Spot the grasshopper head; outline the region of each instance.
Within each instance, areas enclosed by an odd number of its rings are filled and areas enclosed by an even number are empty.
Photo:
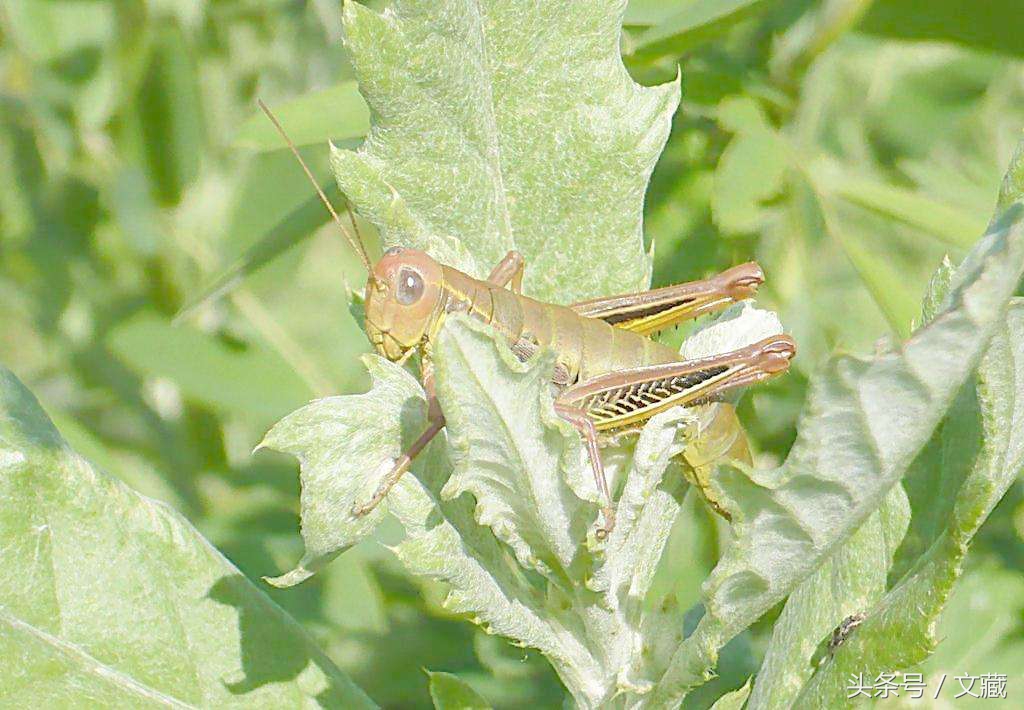
[[[407,352],[421,344],[429,334],[441,298],[443,277],[441,266],[424,252],[410,248],[394,247],[386,252],[374,268],[366,287],[365,298],[366,332],[378,352],[392,361],[401,359]]]

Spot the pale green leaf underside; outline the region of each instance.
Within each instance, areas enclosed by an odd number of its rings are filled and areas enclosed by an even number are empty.
[[[879,510],[873,513],[849,539],[789,596],[785,608],[773,627],[771,639],[748,704],[749,709],[789,707],[814,671],[811,659],[821,641],[847,617],[866,611],[883,595],[894,554],[906,531],[910,513],[905,493],[901,486],[895,486]]]
[[[826,705],[846,696],[846,682],[851,674],[867,673],[874,668],[910,668],[924,661],[939,641],[936,631],[939,617],[960,574],[962,563],[972,537],[1024,468],[1024,300],[1012,303],[1003,325],[993,339],[979,367],[973,397],[961,397],[936,435],[936,444],[959,445],[958,419],[980,419],[983,446],[963,456],[945,456],[929,461],[933,464],[936,498],[950,496],[949,507],[935,501],[948,515],[942,529],[937,530],[932,544],[900,582],[869,613],[865,621],[818,672],[801,694],[799,702],[812,706]],[[945,495],[941,482],[947,480],[962,481],[957,489]],[[899,637],[900,644],[890,642]]]
[[[369,392],[359,395],[336,396],[317,400],[285,417],[266,434],[260,446],[294,455],[301,464],[301,517],[305,554],[296,569],[270,581],[277,586],[291,586],[305,580],[321,566],[371,533],[379,524],[389,506],[388,500],[366,516],[353,517],[352,508],[369,500],[392,463],[426,426],[426,399],[420,384],[403,369],[376,355],[367,355],[364,359],[373,383]],[[398,486],[409,486],[412,478],[406,477]]]
[[[368,132],[370,127],[369,112],[355,81],[346,81],[327,88],[307,93],[280,105],[272,107],[275,115],[286,129],[291,140],[297,146],[320,144],[333,140],[360,138]],[[262,112],[256,112],[242,124],[235,135],[234,144],[239,147],[263,151],[286,149],[287,144]]]
[[[339,184],[361,213],[379,226],[385,248],[398,244],[424,249],[442,261],[481,278],[513,247],[526,256],[525,291],[544,300],[561,302],[636,290],[647,287],[651,268],[642,240],[642,206],[648,179],[666,139],[679,97],[679,83],[643,89],[628,76],[618,51],[624,0],[586,0],[570,3],[538,3],[525,0],[397,0],[381,16],[355,3],[347,3],[344,16],[347,43],[361,89],[371,109],[373,128],[359,151],[333,150],[333,164]]]
[[[0,539],[5,543],[0,583],[0,696],[11,705],[50,707],[288,707],[316,705],[373,708],[373,703],[319,651],[297,623],[274,605],[176,513],[100,473],[68,448],[30,393],[7,370],[0,369]]]
[[[542,651],[557,666],[593,670],[593,661],[572,630],[567,630],[542,594],[530,587],[519,568],[492,535],[474,521],[472,501],[465,497],[446,502],[439,494],[451,471],[443,435],[414,462],[412,474],[404,476],[380,506],[366,518],[351,517],[352,502],[368,499],[393,458],[425,427],[425,401],[422,387],[400,366],[373,355],[365,359],[374,384],[364,395],[332,397],[311,403],[283,420],[269,432],[262,445],[294,454],[300,461],[302,484],[302,530],[307,552],[296,569],[271,582],[283,587],[301,582],[337,554],[372,532],[388,510],[404,525],[406,536],[393,551],[412,573],[444,580],[451,587],[445,605],[455,613],[464,613],[490,630]]]
[[[518,362],[507,348],[497,347],[489,329],[468,319],[456,328],[444,328],[434,348],[438,396],[445,413],[454,469],[442,493],[449,498],[470,492],[477,501],[477,521],[491,528],[497,537],[510,546],[522,566],[536,570],[556,581],[571,585],[570,569],[580,562],[581,547],[597,509],[586,501],[598,499],[592,477],[586,480],[578,434],[554,415],[549,392],[555,354],[547,352],[528,366]]]
[[[866,359],[841,355],[833,358],[813,382],[808,405],[798,427],[799,435],[784,465],[772,471],[725,471],[719,480],[722,495],[733,502],[736,538],[704,586],[706,613],[694,633],[681,644],[657,690],[657,701],[673,702],[702,681],[724,642],[752,623],[805,579],[877,509],[932,433],[1002,321],[1003,311],[1024,270],[1024,204],[1011,204],[959,268],[951,293],[940,313],[903,345],[902,349]]]

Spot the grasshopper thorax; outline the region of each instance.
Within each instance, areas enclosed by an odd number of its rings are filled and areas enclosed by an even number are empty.
[[[376,350],[385,357],[394,361],[399,360],[429,337],[442,295],[443,275],[441,266],[424,252],[410,248],[394,247],[385,252],[367,282],[365,294],[366,331]]]

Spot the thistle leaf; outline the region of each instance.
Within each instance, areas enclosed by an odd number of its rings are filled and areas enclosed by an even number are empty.
[[[11,706],[84,707],[264,707],[301,706],[374,707],[373,703],[324,655],[295,621],[276,606],[176,513],[97,471],[68,447],[30,393],[7,370],[0,368],[0,533],[5,546],[0,583],[0,655],[11,662],[0,664],[0,697]]]
[[[497,537],[510,546],[522,566],[543,573],[553,581],[571,584],[570,567],[583,562],[578,551],[596,514],[596,507],[586,501],[596,500],[597,490],[591,478],[589,495],[578,496],[570,482],[582,493],[584,476],[581,441],[570,425],[555,416],[549,391],[554,367],[554,353],[546,352],[527,364],[518,362],[507,347],[498,347],[492,329],[466,317],[453,317],[442,331],[435,346],[437,394],[445,415],[455,468],[442,493],[447,499],[469,492],[477,499],[477,522],[491,528]]]
[[[1003,312],[1024,271],[1024,204],[1017,200],[995,222],[959,268],[941,312],[906,343],[901,351],[884,353],[868,359],[840,355],[831,359],[814,381],[797,440],[784,465],[772,471],[726,472],[717,480],[723,497],[731,501],[736,537],[704,586],[706,612],[694,633],[681,644],[655,693],[654,702],[673,703],[705,678],[722,645],[792,591],[857,530],[883,500],[925,444],[1003,321]]]
[[[301,467],[301,517],[305,554],[293,571],[267,581],[279,587],[293,586],[305,580],[324,564],[371,533],[381,522],[389,506],[388,498],[367,515],[358,518],[352,515],[352,508],[369,500],[393,462],[426,426],[426,397],[419,383],[400,367],[376,355],[367,355],[364,360],[373,381],[370,391],[361,395],[336,396],[317,400],[285,417],[268,432],[258,448],[268,448],[297,456]],[[398,485],[412,485],[408,475]]]
[[[597,515],[597,491],[578,434],[553,412],[550,384],[554,355],[546,352],[523,364],[491,328],[467,317],[450,316],[432,347],[437,395],[446,419],[447,446],[434,446],[419,457],[411,475],[406,475],[369,517],[352,519],[351,504],[371,496],[388,461],[424,428],[425,399],[421,388],[402,368],[374,356],[367,359],[374,383],[368,394],[320,399],[285,419],[268,433],[263,445],[297,455],[302,468],[304,556],[297,569],[271,582],[283,587],[302,581],[343,549],[370,534],[388,509],[402,524],[407,536],[392,549],[411,573],[441,580],[450,587],[445,606],[494,632],[545,653],[579,705],[596,708],[616,694],[637,703],[653,688],[671,651],[681,640],[682,612],[670,602],[648,615],[644,601],[688,484],[679,464],[673,462],[706,420],[695,412],[677,408],[654,417],[635,440],[606,455],[607,470],[624,482],[617,527],[602,547],[590,534]],[[687,356],[697,358],[747,345],[782,330],[777,318],[746,303],[730,309],[692,335],[682,346]]]
[[[932,502],[946,513],[946,524],[935,531],[931,543],[900,582],[869,612],[864,622],[810,681],[801,694],[796,704],[811,706],[829,705],[847,696],[846,684],[850,676],[877,668],[911,668],[926,659],[938,644],[937,623],[958,577],[971,539],[995,506],[1024,469],[1024,300],[1015,299],[999,332],[995,335],[978,369],[977,380],[965,388],[970,396],[960,397],[936,435],[936,442],[954,444],[960,439],[955,422],[962,418],[980,420],[983,445],[975,448],[970,456],[931,458]],[[900,638],[900,644],[891,643],[892,638]]]
[[[382,15],[355,3],[346,3],[344,17],[347,44],[363,95],[371,109],[374,127],[359,151],[333,150],[332,159],[338,183],[360,212],[379,227],[385,248],[398,244],[423,249],[442,261],[480,278],[512,248],[526,256],[525,291],[546,301],[564,302],[647,287],[651,266],[641,238],[642,204],[648,179],[666,139],[679,96],[678,81],[651,89],[638,86],[627,74],[618,51],[624,0],[589,0],[567,4],[500,0],[398,0]]]

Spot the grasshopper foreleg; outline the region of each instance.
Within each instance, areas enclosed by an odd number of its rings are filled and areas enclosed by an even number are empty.
[[[394,463],[391,469],[382,479],[373,495],[366,503],[354,505],[350,513],[355,517],[361,517],[372,511],[386,496],[408,470],[413,460],[445,426],[445,421],[434,393],[432,370],[429,359],[425,357],[423,361],[423,384],[428,396],[429,408],[427,429]],[[520,294],[524,270],[524,257],[517,251],[511,250],[494,268],[488,278],[489,283],[502,287],[509,285],[513,292]]]
[[[429,357],[424,356],[422,363],[422,381],[428,398],[427,428],[394,463],[391,469],[382,479],[373,495],[366,503],[354,505],[350,513],[355,517],[361,517],[372,511],[387,495],[394,486],[408,470],[413,460],[445,426],[445,419],[441,411],[434,389],[433,370]]]
[[[385,498],[392,488],[408,470],[413,460],[445,426],[444,417],[431,420],[427,429],[395,462],[391,470],[384,476],[374,494],[365,504],[352,506],[351,514],[355,517],[360,517],[369,513]]]

